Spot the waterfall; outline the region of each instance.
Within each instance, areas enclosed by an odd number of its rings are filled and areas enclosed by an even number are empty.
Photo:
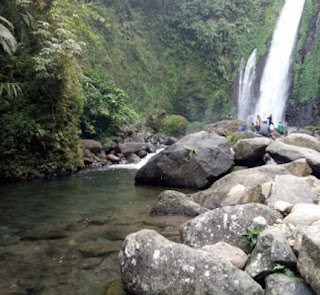
[[[264,121],[270,114],[273,114],[273,120],[275,124],[283,120],[285,107],[288,95],[288,92],[290,84],[290,69],[293,52],[295,46],[297,34],[304,6],[305,0],[286,0],[276,27],[273,37],[270,50],[264,70],[260,86],[260,95],[258,103],[256,106],[254,115],[259,114]]]
[[[253,93],[256,74],[257,49],[254,49],[247,63],[245,70],[241,69],[243,66],[244,62],[242,59],[242,64],[240,63],[239,89],[238,104],[238,119],[243,120],[247,120],[249,116],[253,113],[254,109],[254,93]]]

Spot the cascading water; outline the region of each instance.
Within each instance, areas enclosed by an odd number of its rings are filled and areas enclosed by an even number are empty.
[[[260,86],[260,97],[255,109],[255,115],[259,114],[264,121],[270,114],[273,114],[273,121],[276,123],[283,120],[285,106],[286,104],[290,82],[290,69],[293,51],[295,46],[297,34],[304,6],[305,0],[286,0],[276,27],[273,37],[270,51],[264,70]]]
[[[238,119],[242,120],[246,120],[252,114],[254,110],[254,97],[253,90],[255,81],[256,73],[257,50],[254,49],[247,63],[245,70],[240,70],[239,85],[238,110]],[[242,64],[240,66],[244,67]]]

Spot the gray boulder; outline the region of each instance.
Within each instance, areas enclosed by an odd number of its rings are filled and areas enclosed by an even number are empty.
[[[181,239],[183,243],[195,248],[200,248],[206,245],[215,244],[222,241],[228,243],[245,251],[247,253],[250,248],[250,244],[248,239],[246,236],[248,233],[248,228],[256,217],[263,216],[269,225],[273,224],[277,219],[281,219],[282,215],[278,212],[262,204],[245,204],[247,205],[229,206],[215,209],[200,215],[197,217],[183,224],[180,231]]]
[[[175,191],[170,190],[166,190],[159,195],[156,204],[152,207],[151,211],[151,215],[184,215],[193,217],[208,211],[208,209],[203,207],[198,204],[194,202],[185,194]]]
[[[244,251],[227,243],[221,242],[220,242],[213,245],[207,245],[202,248],[202,250],[209,252],[210,252],[216,256],[221,258],[221,259],[229,261],[235,266],[240,269],[244,268],[248,260],[248,257]]]
[[[317,294],[318,295],[320,294],[320,221],[319,221],[308,228],[306,232],[303,237],[297,266],[300,273]]]
[[[102,146],[101,142],[96,141],[94,140],[88,139],[84,139],[80,141],[80,145],[82,146],[83,150],[89,149],[88,150],[93,153],[98,154],[102,151]]]
[[[152,158],[148,163],[137,172],[135,179],[136,183],[142,183],[159,185],[176,187],[203,188],[208,186],[228,171],[233,164],[233,156],[226,138],[222,137],[202,131],[198,133],[188,135]]]
[[[277,263],[287,266],[295,266],[297,259],[294,254],[291,248],[286,239],[281,232],[279,228],[273,227],[265,230],[259,234],[258,238],[257,243],[251,255],[251,257],[245,269],[246,272],[252,277],[257,280],[264,278],[271,273],[272,273],[273,269]]]
[[[205,294],[212,295],[216,294],[223,295],[263,295],[265,291],[249,275],[235,267],[229,262],[213,256],[212,254],[205,251],[193,249],[181,244],[174,243],[166,239],[153,230],[142,230],[136,233],[131,234],[126,238],[119,254],[119,258],[120,266],[124,288],[129,294],[142,295],[201,295]]]
[[[317,203],[318,199],[317,195],[306,181],[305,179],[292,175],[276,175],[271,188],[270,196],[265,202],[265,204],[273,208],[277,201],[284,201],[292,204],[305,203],[313,204]]]
[[[320,152],[320,141],[316,138],[313,136],[306,134],[293,133],[284,138],[284,143],[287,144],[302,147],[309,148],[314,150],[318,152]]]
[[[285,168],[275,165],[266,165],[264,166],[233,172],[223,177],[217,181],[209,188],[203,191],[190,195],[193,200],[204,207],[211,209],[218,208],[224,206],[236,205],[241,204],[257,202],[264,203],[265,198],[262,185],[274,179],[276,175],[285,175],[290,173]]]
[[[272,274],[267,277],[265,281],[265,288],[266,292],[265,295],[315,295],[315,294],[309,286],[298,281],[293,278],[291,278],[284,274]]]
[[[133,164],[139,163],[141,160],[141,158],[137,155],[132,153],[132,154],[127,155],[126,160],[127,158],[128,163]]]
[[[245,165],[250,167],[257,166],[257,165],[262,163],[263,161],[263,156],[265,153],[266,147],[270,144],[271,140],[267,138],[263,137],[256,137],[258,138],[242,139],[236,143],[237,144],[233,147],[235,154],[235,160],[237,164],[241,165]]]
[[[124,143],[119,143],[119,145],[118,145],[120,150],[123,155],[127,156],[131,154],[139,152],[141,150],[146,150],[149,146],[149,144],[142,142],[128,142]]]
[[[293,175],[300,177],[303,177],[308,176],[312,174],[312,170],[308,163],[306,159],[299,159],[292,162],[285,164],[280,165],[285,168],[287,170]]]
[[[211,133],[216,133],[222,136],[227,136],[237,132],[240,130],[242,125],[246,124],[246,122],[245,121],[237,120],[223,120],[207,125],[205,128],[205,130]]]
[[[272,143],[268,146],[266,150],[277,163],[285,163],[294,161],[303,158],[305,158],[312,169],[315,176],[320,177],[320,153],[312,149],[290,145],[278,141]]]
[[[320,220],[320,205],[310,204],[298,204],[293,207],[293,208],[288,216],[287,215],[283,221],[283,223],[287,224],[298,225],[310,225],[319,220]]]

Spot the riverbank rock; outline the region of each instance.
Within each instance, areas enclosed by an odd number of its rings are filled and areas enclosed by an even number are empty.
[[[320,177],[320,153],[312,149],[290,145],[278,141],[272,143],[267,147],[267,151],[274,160],[278,163],[285,163],[294,161],[303,158],[305,158],[312,169],[315,176]]]
[[[221,136],[227,136],[237,132],[240,131],[241,127],[247,123],[245,121],[237,120],[223,120],[207,125],[205,128],[206,131],[211,133],[215,133]]]
[[[185,244],[195,248],[200,248],[206,245],[215,244],[222,241],[228,243],[245,251],[246,252],[250,246],[249,245],[249,241],[246,236],[248,233],[248,228],[256,217],[263,216],[269,225],[273,224],[278,219],[282,219],[282,215],[278,212],[269,208],[265,205],[259,204],[245,204],[247,205],[229,206],[215,209],[200,215],[197,217],[187,222],[181,226],[181,241]]]
[[[303,147],[315,150],[315,151],[320,152],[320,141],[316,138],[313,136],[305,134],[293,133],[294,134],[290,134],[282,140],[286,144]]]
[[[306,233],[304,234],[300,251],[298,262],[298,269],[301,274],[307,282],[313,289],[318,295],[320,295],[320,221],[315,223],[307,229]]]
[[[259,280],[264,278],[271,273],[272,273],[273,269],[277,263],[287,266],[291,267],[296,264],[297,260],[291,248],[286,239],[281,232],[279,228],[273,227],[264,230],[259,234],[256,245],[252,252],[251,257],[245,269],[248,274],[256,280]]]
[[[86,139],[82,139],[80,142],[81,147],[82,145],[83,150],[88,150],[93,153],[98,154],[102,151],[102,146],[101,142],[95,141],[96,140]]]
[[[233,149],[235,153],[235,160],[236,164],[241,165],[243,165],[251,167],[256,166],[262,163],[263,161],[263,156],[265,153],[266,147],[270,144],[271,140],[267,138],[263,137],[259,138],[258,136],[257,138],[243,139],[239,140],[235,145]]]
[[[141,150],[146,150],[148,146],[148,144],[143,142],[127,142],[125,143],[119,143],[118,145],[121,153],[125,156],[139,152]]]
[[[156,204],[152,208],[150,213],[152,216],[157,215],[175,215],[196,216],[203,213],[207,212],[209,209],[205,208],[194,202],[185,194],[175,191],[170,190],[166,190],[159,195]]]
[[[159,185],[177,187],[184,187],[201,189],[207,187],[230,169],[233,164],[233,156],[231,152],[230,147],[226,139],[222,137],[203,131],[198,133],[188,135],[152,158],[147,164],[138,171],[135,177],[136,183]]]
[[[291,204],[306,203],[310,204],[314,204],[318,202],[318,197],[317,195],[306,181],[305,179],[292,175],[276,175],[274,180],[272,184],[269,198],[265,202],[265,204],[273,208],[277,201],[282,201],[287,202]]]
[[[226,260],[230,262],[235,266],[240,269],[244,268],[248,260],[248,257],[244,251],[227,243],[223,242],[220,242],[213,245],[207,245],[203,247],[202,246],[202,250],[209,252],[210,252],[216,256],[221,258],[222,260]]]
[[[312,170],[308,163],[306,159],[299,159],[292,162],[285,164],[280,165],[285,168],[287,170],[293,175],[300,177],[303,177],[308,176],[312,174]]]
[[[288,216],[287,215],[283,221],[283,223],[287,224],[300,225],[311,225],[311,224],[320,220],[320,205],[310,204],[298,204],[293,207],[293,208]]]
[[[315,295],[315,294],[309,286],[296,280],[293,278],[291,278],[284,274],[271,274],[266,278],[265,283],[265,288],[266,292],[265,295]]]
[[[191,198],[197,203],[206,208],[212,209],[224,206],[235,205],[256,202],[263,203],[267,195],[264,194],[264,189],[263,184],[267,183],[274,179],[276,175],[286,175],[290,173],[285,168],[275,165],[267,165],[259,167],[246,169],[230,173],[217,181],[209,188],[203,191],[190,195]],[[268,194],[268,189],[266,189],[266,194]]]
[[[263,295],[265,291],[249,275],[235,267],[229,262],[217,258],[209,252],[193,249],[181,244],[171,242],[152,230],[142,230],[128,236],[125,240],[119,255],[119,259],[122,278],[125,290],[130,294],[140,295],[147,294],[176,295],[199,295],[208,294],[231,295]]]

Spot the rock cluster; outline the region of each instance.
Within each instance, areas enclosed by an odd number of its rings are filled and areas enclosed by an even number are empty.
[[[228,122],[228,128],[220,124],[211,125],[203,132],[184,138],[166,150],[143,170],[139,171],[136,178],[137,182],[164,184],[186,187],[205,188],[213,181],[211,186],[200,192],[189,194],[172,191],[166,191],[161,194],[151,211],[152,215],[186,215],[194,218],[182,224],[180,229],[181,243],[173,243],[154,231],[144,230],[128,235],[123,244],[119,256],[120,267],[125,290],[130,294],[200,294],[259,294],[276,295],[291,294],[320,295],[320,207],[319,203],[320,189],[320,158],[319,141],[310,135],[295,133],[275,141],[264,138],[241,139],[234,147],[231,154],[227,147],[228,143],[222,138],[239,128],[239,124]],[[253,168],[230,172],[233,162]],[[266,158],[275,165],[254,166],[261,165]],[[188,159],[188,149],[195,151]],[[212,172],[218,165],[220,169],[218,173]]]

